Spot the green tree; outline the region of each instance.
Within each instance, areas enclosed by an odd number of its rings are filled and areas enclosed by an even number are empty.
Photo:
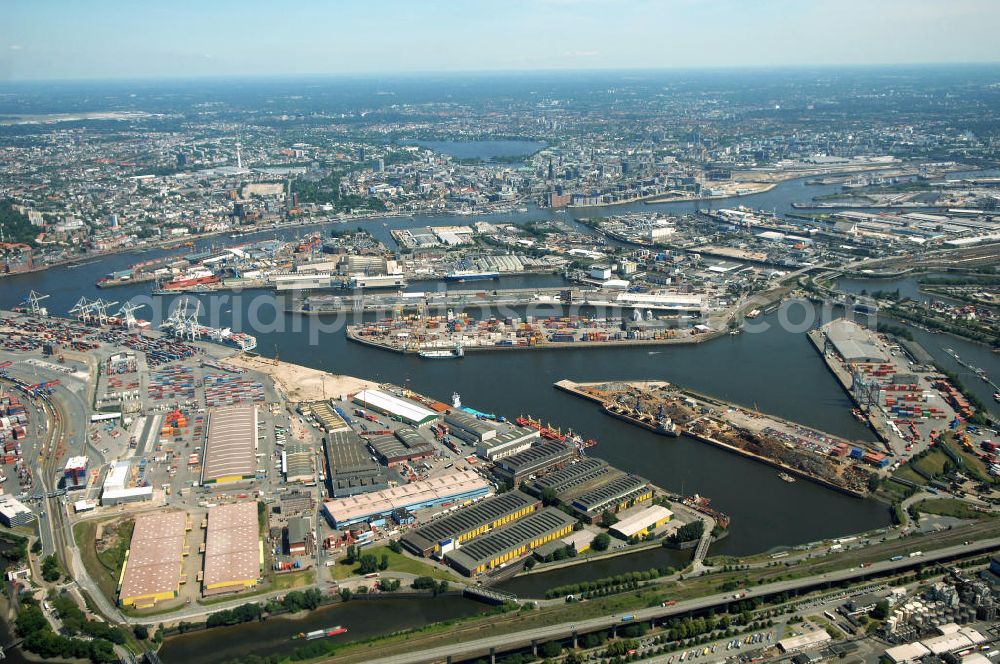
[[[557,641],[549,641],[542,644],[539,648],[539,652],[543,657],[550,658],[556,657],[562,653],[562,645]]]
[[[54,554],[51,554],[44,558],[42,565],[42,573],[43,579],[47,582],[57,582],[61,577],[61,571],[57,560]]]
[[[602,532],[595,536],[591,543],[591,548],[597,551],[605,551],[609,548],[611,541],[610,537],[606,532]]]

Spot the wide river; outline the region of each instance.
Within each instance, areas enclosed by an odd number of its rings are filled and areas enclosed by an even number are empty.
[[[553,389],[556,380],[662,379],[740,403],[846,437],[871,439],[871,433],[851,416],[849,400],[803,332],[819,314],[815,308],[794,305],[756,320],[769,328],[764,332],[727,336],[701,345],[471,354],[461,361],[428,362],[348,343],[342,331],[316,334],[308,320],[275,311],[274,297],[257,290],[234,299],[226,293],[204,298],[207,309],[217,309],[219,322],[239,328],[255,316],[264,322],[250,330],[259,338],[258,352],[312,367],[400,384],[446,401],[457,391],[466,405],[511,417],[527,413],[599,441],[592,453],[671,490],[711,497],[714,506],[732,516],[731,535],[713,548],[713,553],[749,554],[883,526],[889,522],[887,507],[876,502],[852,498],[804,481],[791,484],[781,481],[774,470],[687,438],[667,439],[606,416],[594,405]],[[367,636],[357,629],[377,616],[383,632],[481,610],[481,605],[458,599],[446,603],[409,600],[349,603],[290,626],[289,621],[274,621],[170,639],[163,652],[165,662],[215,662],[240,653],[263,653],[287,643],[290,633],[335,624],[352,625],[352,636]],[[51,296],[45,303],[53,313],[64,315],[80,296],[123,300],[149,295],[149,284],[99,291],[93,283],[105,273],[168,253],[157,249],[139,254],[123,254],[86,264],[0,279],[0,308],[13,308],[31,288]],[[660,551],[636,554],[617,561],[552,572],[509,582],[509,589],[536,596],[546,587],[629,570],[682,562],[678,554]],[[359,222],[392,247],[389,229],[481,220],[512,223],[555,217],[570,220],[573,214],[532,208],[529,212],[466,217],[430,216]],[[713,207],[741,204],[787,213],[791,203],[836,190],[836,186],[814,186],[795,179],[759,195],[714,203]],[[995,377],[1000,376],[1000,361],[986,348],[951,337],[913,331],[931,354],[946,365],[960,369],[942,348],[951,348]],[[503,287],[561,284],[561,277],[545,275],[502,280]],[[627,206],[613,210],[692,212],[696,203]],[[300,235],[304,229],[265,232],[239,241]],[[969,373],[965,382],[987,403],[993,399]],[[868,290],[913,286],[911,281],[867,285]],[[198,248],[237,242],[221,238],[197,240]],[[578,217],[610,212],[580,210]],[[155,321],[160,312],[139,312]],[[779,318],[801,325],[779,325]],[[866,286],[844,283],[855,290]],[[430,289],[419,283],[410,289]]]

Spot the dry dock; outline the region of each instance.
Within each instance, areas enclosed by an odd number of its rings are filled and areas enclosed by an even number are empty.
[[[554,384],[556,388],[597,403],[610,415],[617,416],[608,406],[626,407],[633,413],[639,412],[656,421],[666,420],[679,427],[680,432],[699,440],[772,466],[790,475],[801,477],[856,497],[867,496],[869,479],[877,472],[865,459],[865,454],[873,452],[865,444],[840,438],[799,424],[659,381],[584,383],[562,380]]]

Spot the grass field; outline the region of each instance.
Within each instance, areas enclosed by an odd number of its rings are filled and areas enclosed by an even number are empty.
[[[413,574],[419,576],[427,576],[438,579],[454,581],[457,577],[447,569],[435,564],[425,562],[392,551],[387,547],[382,546],[371,548],[361,549],[361,555],[374,555],[376,560],[380,560],[383,554],[387,555],[389,565],[387,571]],[[360,564],[347,565],[340,561],[329,569],[334,579],[340,580],[360,575]]]
[[[979,519],[992,518],[993,515],[977,511],[971,508],[969,504],[958,499],[948,498],[924,500],[917,503],[913,506],[916,510],[923,513],[954,517],[964,519]]]
[[[926,484],[927,480],[920,475],[907,465],[902,465],[894,474],[893,476],[916,483],[920,485]]]
[[[86,521],[75,524],[73,528],[74,537],[83,562],[89,574],[106,596],[113,601],[116,597],[119,575],[130,543],[133,526],[131,519],[116,525],[118,540],[117,545],[98,553],[95,540],[98,523],[94,521]]]
[[[943,473],[945,464],[949,461],[949,457],[943,452],[938,449],[934,449],[924,457],[912,463],[931,476],[937,476]]]

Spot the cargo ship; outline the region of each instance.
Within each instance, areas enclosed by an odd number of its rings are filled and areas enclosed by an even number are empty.
[[[464,357],[464,350],[461,345],[457,345],[451,349],[423,349],[418,351],[418,356],[425,359],[458,359]]]
[[[316,630],[306,633],[301,632],[292,636],[293,641],[301,639],[307,640],[311,640],[333,636],[348,632],[347,628],[338,625],[338,626],[325,629]]]
[[[158,287],[157,292],[179,292],[189,290],[207,289],[207,287],[220,283],[220,278],[208,270],[196,270],[175,278],[170,281],[163,283]]]
[[[447,273],[444,277],[445,281],[465,282],[468,281],[497,280],[500,276],[498,272],[488,271],[457,270]]]

